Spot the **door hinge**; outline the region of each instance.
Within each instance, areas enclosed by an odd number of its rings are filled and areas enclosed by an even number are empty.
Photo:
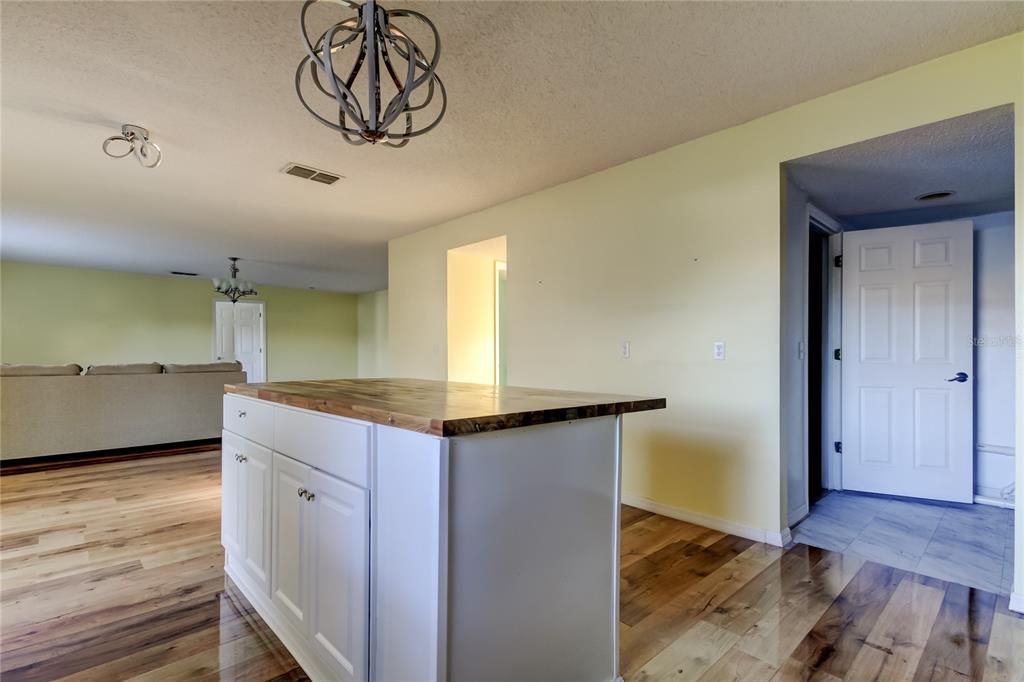
[[[837,361],[841,361],[841,349],[836,348],[838,349],[834,349],[833,354],[833,359]]]
[[[841,454],[843,450],[841,441],[836,441],[835,443],[834,441],[834,446],[835,452]]]
[[[842,254],[834,256],[834,266],[838,268],[842,268],[843,258]]]

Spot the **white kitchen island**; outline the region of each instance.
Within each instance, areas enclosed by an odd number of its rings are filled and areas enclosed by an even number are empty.
[[[609,681],[618,678],[618,543],[622,414],[665,407],[663,399],[395,379],[229,384],[224,399],[222,540],[226,554],[226,572],[313,680],[400,682]]]

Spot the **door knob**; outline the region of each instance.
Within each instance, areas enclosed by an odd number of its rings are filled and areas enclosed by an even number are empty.
[[[954,377],[946,380],[948,382],[954,382],[963,383],[968,381],[968,374],[964,372],[958,372]]]

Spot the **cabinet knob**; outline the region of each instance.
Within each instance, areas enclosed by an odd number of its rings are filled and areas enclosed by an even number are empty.
[[[304,497],[308,491],[304,488],[299,488],[297,491],[297,495],[300,497]]]
[[[239,461],[243,463],[247,461],[247,456],[243,455],[239,455]]]
[[[244,418],[247,416],[247,412],[243,410],[239,410],[238,413],[238,417],[240,418]]]
[[[315,494],[313,492],[307,491],[306,492],[305,497],[307,501],[311,501],[315,498]]]
[[[240,460],[241,455],[239,453],[235,453],[234,457],[236,462],[239,462]]]

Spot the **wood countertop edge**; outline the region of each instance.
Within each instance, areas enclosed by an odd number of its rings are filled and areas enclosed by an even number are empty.
[[[510,413],[446,419],[435,418],[358,405],[336,400],[307,397],[287,392],[268,390],[242,384],[225,384],[224,394],[232,394],[326,414],[379,424],[439,437],[451,437],[607,416],[614,416],[636,412],[664,409],[667,404],[666,398],[643,398],[570,407],[559,407]]]

